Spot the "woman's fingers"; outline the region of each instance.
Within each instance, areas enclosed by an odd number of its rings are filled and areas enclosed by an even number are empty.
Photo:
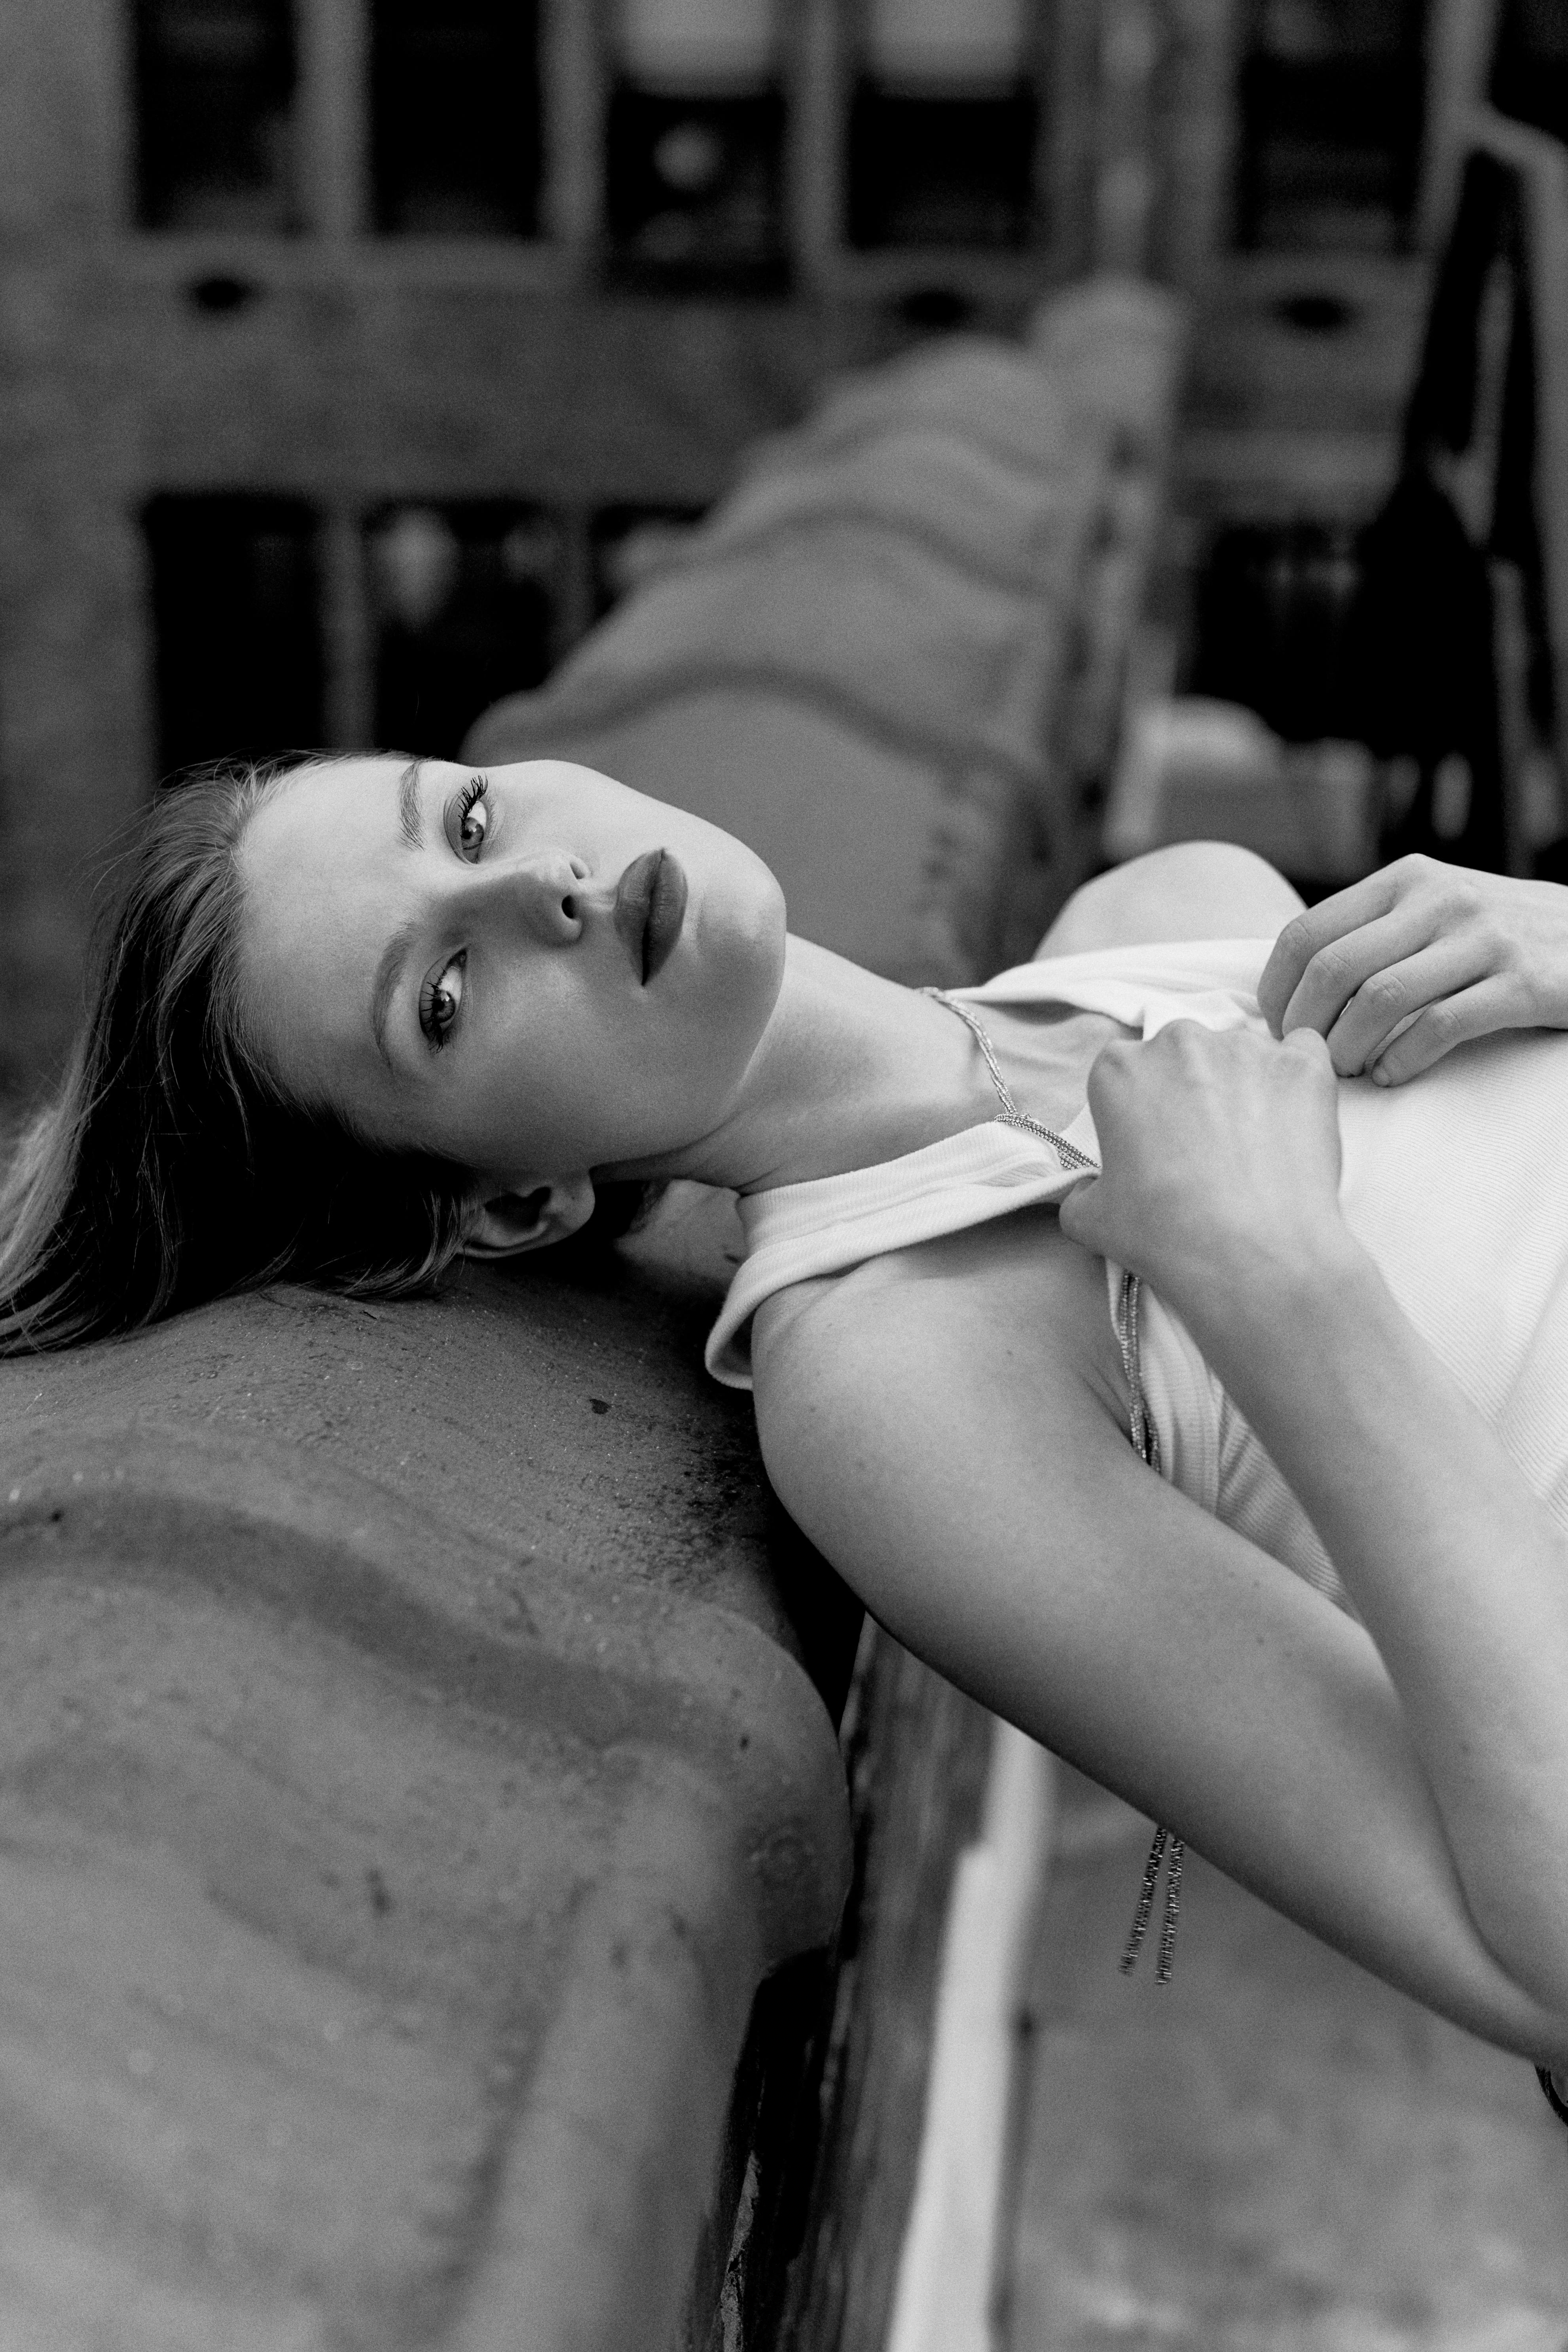
[[[1089,1177],[1076,1185],[1060,1202],[1059,1224],[1069,1239],[1096,1255],[1109,1255],[1106,1239],[1102,1233],[1100,1216],[1102,1183],[1099,1177]]]
[[[1501,1027],[1568,1027],[1568,891],[1554,884],[1460,868],[1413,855],[1293,918],[1281,932],[1259,981],[1259,1003],[1276,1034],[1304,1025],[1330,1037],[1336,1068],[1346,1075],[1376,1063],[1394,1084],[1416,1074],[1455,1044]]]
[[[1435,929],[1424,907],[1403,903],[1327,940],[1314,952],[1281,1012],[1279,1034],[1307,1026],[1328,1037],[1355,996],[1379,972],[1402,964],[1430,944]]]
[[[1326,1042],[1314,1031],[1292,1032],[1281,1045],[1247,1029],[1214,1030],[1180,1019],[1143,1044],[1114,1044],[1096,1057],[1087,1087],[1100,1146],[1103,1173],[1077,1189],[1062,1204],[1062,1225],[1070,1239],[1150,1276],[1163,1297],[1177,1305],[1254,1257],[1275,1261],[1335,1226],[1338,1217],[1339,1143],[1335,1079]]]
[[[1309,1067],[1321,1072],[1325,1076],[1331,1077],[1333,1074],[1332,1058],[1330,1045],[1317,1031],[1303,1026],[1289,1033],[1282,1042],[1283,1047]]]
[[[1425,1007],[1388,1043],[1369,1066],[1369,1075],[1380,1085],[1400,1085],[1431,1066],[1458,1045],[1518,1024],[1514,989],[1505,977],[1490,976]]]
[[[1427,1006],[1436,1005],[1489,977],[1483,944],[1472,936],[1438,940],[1399,960],[1384,960],[1357,988],[1326,1034],[1334,1069],[1342,1076],[1355,1076],[1366,1069]],[[1287,1012],[1287,1022],[1295,1024],[1294,1012]]]
[[[1399,899],[1398,868],[1384,868],[1292,917],[1279,933],[1258,983],[1258,1003],[1276,1037],[1283,1034],[1287,1010],[1300,988],[1313,960],[1335,942],[1385,916]]]

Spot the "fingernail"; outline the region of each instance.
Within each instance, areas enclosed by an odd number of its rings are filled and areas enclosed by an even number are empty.
[[[1373,1066],[1370,1073],[1374,1083],[1385,1087],[1392,1083],[1390,1075],[1381,1063]]]

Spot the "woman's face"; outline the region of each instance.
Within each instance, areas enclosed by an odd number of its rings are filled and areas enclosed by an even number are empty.
[[[253,814],[237,856],[246,909],[241,951],[246,1013],[271,1071],[293,1098],[343,1112],[361,1133],[390,1147],[435,1150],[500,1183],[653,1161],[700,1141],[730,1110],[775,1003],[784,969],[784,900],[772,873],[750,850],[715,827],[579,766],[542,760],[476,772],[454,762],[373,757],[304,767]]]

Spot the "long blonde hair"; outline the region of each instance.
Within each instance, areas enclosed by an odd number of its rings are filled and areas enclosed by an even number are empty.
[[[330,1115],[285,1101],[246,1033],[237,960],[241,893],[235,855],[248,818],[309,760],[297,755],[263,763],[217,764],[163,791],[121,864],[94,956],[84,1026],[58,1095],[25,1129],[0,1181],[0,1355],[13,1355],[136,1328],[182,1307],[285,1276],[384,1296],[425,1288],[460,1249],[471,1181],[464,1169],[431,1156],[374,1150]]]

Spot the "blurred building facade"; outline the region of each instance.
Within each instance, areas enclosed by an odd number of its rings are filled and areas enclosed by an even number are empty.
[[[640,552],[715,498],[748,442],[797,416],[823,375],[957,323],[1010,329],[1042,291],[1098,266],[1149,273],[1201,293],[1247,247],[1273,304],[1292,299],[1289,256],[1348,255],[1372,289],[1372,372],[1383,387],[1409,344],[1411,254],[1441,221],[1447,125],[1490,70],[1499,11],[1482,0],[12,0],[0,24],[0,1085],[26,1089],[57,1063],[73,1024],[90,872],[161,777],[195,759],[303,745],[447,750],[494,695],[538,681],[636,572]],[[1225,508],[1229,458],[1211,449],[1210,503]],[[1230,377],[1210,402],[1223,428]]]

